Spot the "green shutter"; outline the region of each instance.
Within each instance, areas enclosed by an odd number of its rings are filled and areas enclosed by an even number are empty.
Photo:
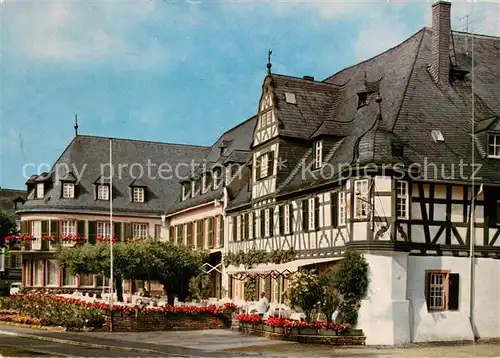
[[[88,231],[89,238],[88,236],[89,243],[94,244],[96,243],[96,233],[97,235],[96,228],[96,221],[89,221],[88,223],[88,227],[89,233]]]
[[[338,227],[338,192],[333,192],[335,193],[331,193],[331,224],[333,228]]]
[[[274,164],[274,151],[270,151],[269,153],[268,151],[268,176],[272,176],[274,173],[273,174]]]
[[[293,204],[286,204],[289,205],[289,218],[288,216],[289,223],[290,233],[293,233],[294,229],[294,225],[293,227],[294,221],[294,217]]]
[[[49,222],[48,220],[45,220],[41,221],[41,231],[42,237],[46,235],[49,235]]]
[[[77,234],[80,235],[84,236],[85,234],[85,221],[78,221],[77,224]]]
[[[214,246],[214,217],[210,217],[208,220],[208,224],[209,228],[208,229],[209,233],[208,242],[208,246],[209,248],[213,248]]]
[[[236,242],[237,240],[237,216],[233,216],[232,219],[232,236],[233,242]]]
[[[260,210],[260,237],[263,238],[265,237],[265,210]]]
[[[130,223],[126,223],[124,224],[125,228],[124,233],[125,231],[124,240],[128,240],[128,239],[132,238],[132,224]]]
[[[161,230],[162,226],[158,224],[155,224],[155,228],[154,226],[155,232],[154,230],[155,234],[154,240],[155,239],[160,239],[161,237]]]
[[[122,223],[120,222],[114,222],[113,225],[113,235],[119,240],[117,241],[122,241]]]
[[[308,214],[309,210],[308,205],[308,199],[304,199],[303,201],[302,199],[302,227],[303,231],[308,231],[308,222],[309,224],[308,218]]]
[[[319,229],[320,225],[319,226],[320,216],[320,206],[319,197],[315,197],[314,200],[314,206],[315,224],[315,228],[316,230]]]
[[[450,274],[449,275],[449,281],[448,279],[449,285],[449,296],[448,309],[451,310],[459,310],[460,305],[459,296],[460,289],[459,284],[459,274],[457,273],[452,273]]]
[[[28,222],[26,221],[21,221],[20,226],[21,234],[24,234],[28,232],[27,225],[28,227]]]
[[[197,223],[197,248],[203,248],[203,222],[202,220],[198,220]]]
[[[24,233],[31,234],[32,234],[32,221],[28,220],[27,223],[26,228],[26,232]]]
[[[256,180],[259,180],[261,176],[261,168],[262,156],[259,156],[256,160],[256,169],[255,167],[256,173]]]
[[[59,232],[59,222],[56,220],[51,220],[50,223],[50,235],[55,235],[58,239],[60,235]]]
[[[271,208],[268,209],[269,213],[269,231],[271,238],[274,234],[274,210]]]
[[[175,226],[170,226],[169,229],[169,240],[170,242],[174,242],[175,232]]]
[[[284,206],[282,205],[278,207],[279,213],[279,234],[282,235],[284,234]]]

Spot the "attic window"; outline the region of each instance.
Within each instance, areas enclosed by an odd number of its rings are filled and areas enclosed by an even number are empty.
[[[323,143],[321,140],[314,142],[314,153],[315,157],[314,164],[314,169],[318,169],[321,168],[322,164],[323,154]]]
[[[285,98],[286,102],[292,104],[296,104],[296,97],[294,93],[285,92]]]
[[[433,130],[432,129],[431,134],[432,137],[435,142],[444,142],[444,138],[442,134],[439,130]]]
[[[366,105],[367,105],[368,101],[368,93],[366,92],[360,92],[362,93],[358,93],[358,108],[362,107]]]
[[[488,136],[488,157],[493,158],[500,158],[500,134],[495,134],[489,133]]]
[[[404,150],[403,149],[403,145],[395,143],[394,142],[391,146],[392,156],[395,157],[403,157]]]
[[[144,202],[144,188],[140,187],[133,187],[133,202],[137,202],[142,203]]]
[[[71,183],[65,182],[61,185],[63,185],[63,198],[74,198],[75,196],[75,187],[74,183]]]
[[[43,199],[45,195],[44,192],[44,183],[37,183],[36,188],[36,198],[39,199]]]

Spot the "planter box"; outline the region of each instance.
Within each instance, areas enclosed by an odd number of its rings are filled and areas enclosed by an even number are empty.
[[[317,335],[317,329],[313,328],[300,328],[299,331],[301,335]]]
[[[274,332],[274,327],[266,325],[263,326],[264,331],[270,332]]]
[[[254,324],[253,327],[253,329],[258,330],[263,330],[263,324]]]
[[[351,329],[351,330],[343,334],[343,335],[348,336],[362,336],[364,335],[362,330],[360,329]]]
[[[283,334],[284,334],[284,330],[283,327],[274,327],[274,333]]]
[[[298,335],[300,334],[299,329],[298,327],[292,327],[289,333],[292,335]]]
[[[240,326],[243,328],[253,328],[252,324],[248,323],[240,323]]]

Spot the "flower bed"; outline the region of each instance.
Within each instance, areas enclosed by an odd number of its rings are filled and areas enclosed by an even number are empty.
[[[229,320],[223,315],[222,310],[214,306],[195,307],[191,306],[174,307],[169,305],[158,307],[148,307],[118,305],[114,305],[111,310],[108,304],[101,302],[91,302],[78,299],[39,293],[28,293],[26,294],[16,295],[0,299],[0,315],[19,314],[39,320],[39,324],[45,326],[61,326],[71,330],[94,329],[107,329],[112,324],[115,332],[120,325],[122,331],[140,330],[191,329],[220,328],[226,325]]]
[[[319,321],[312,323],[275,317],[268,318],[264,323],[260,315],[242,314],[236,316],[240,326],[240,332],[256,335],[263,336],[268,338],[289,340],[307,343],[321,343],[339,345],[363,345],[365,340],[362,331],[352,329],[348,324],[330,323]]]

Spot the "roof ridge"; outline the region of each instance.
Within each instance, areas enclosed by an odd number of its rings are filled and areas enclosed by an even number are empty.
[[[122,141],[125,141],[143,143],[155,144],[168,145],[178,146],[193,147],[206,148],[206,149],[210,148],[209,146],[199,145],[189,144],[177,143],[165,142],[139,139],[124,138],[112,137],[102,136],[90,135],[79,135],[75,137],[74,137],[72,141],[73,142],[76,138],[80,138],[84,137],[84,138],[107,139]]]
[[[405,40],[397,45],[390,48],[385,51],[371,57],[358,63],[342,69],[341,70],[326,78],[321,82],[323,82],[327,81],[345,71],[358,66],[374,59],[398,48],[408,42],[420,33],[425,32],[426,28],[427,27],[423,27]]]
[[[343,86],[337,84],[314,80],[305,79],[300,77],[282,74],[274,73],[272,73],[271,76],[275,76],[279,77],[288,78],[301,81],[309,84],[313,84],[322,85],[335,88],[336,89]]]
[[[259,115],[255,114],[254,115],[245,120],[246,121],[241,122],[237,125],[227,130],[218,137],[217,139],[209,148],[213,147],[222,137],[232,131],[248,122],[249,122],[254,119]]]
[[[467,35],[476,37],[483,38],[491,39],[500,40],[500,36],[489,35],[485,34],[480,34],[468,32],[460,31],[456,30],[452,30],[452,35],[453,33],[461,35]]]

